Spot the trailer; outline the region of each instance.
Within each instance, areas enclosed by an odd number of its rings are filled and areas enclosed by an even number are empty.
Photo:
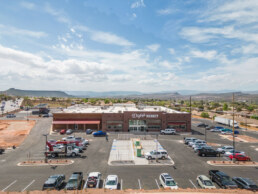
[[[221,124],[233,127],[233,120],[221,117],[215,117],[214,121]],[[238,124],[235,120],[234,122],[234,126],[235,128],[239,128]]]
[[[47,145],[49,149],[45,153],[45,154],[47,157],[51,157],[53,158],[62,156],[65,157],[74,157],[79,155],[79,149],[75,148],[72,147],[74,146],[68,145],[64,145],[63,149],[54,149],[52,145],[48,142],[46,142]]]

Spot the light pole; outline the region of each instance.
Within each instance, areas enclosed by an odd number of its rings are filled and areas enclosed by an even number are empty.
[[[232,159],[234,163],[235,161],[235,157],[234,159],[235,155],[235,132],[234,127],[235,129],[234,122],[234,92],[232,96],[233,106],[233,131],[232,129],[233,134],[232,132],[233,138],[233,156]]]
[[[47,156],[46,151],[47,153],[47,138],[48,134],[44,134],[42,135],[46,137],[45,146],[45,163],[48,163]]]

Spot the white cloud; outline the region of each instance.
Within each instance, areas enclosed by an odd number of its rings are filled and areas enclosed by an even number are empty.
[[[22,1],[21,4],[22,7],[27,9],[30,10],[34,10],[36,8],[35,4],[30,2]]]
[[[137,18],[137,14],[135,13],[132,14],[132,19],[133,19]]]
[[[152,45],[148,45],[147,48],[153,52],[157,52],[160,47],[160,45],[158,44],[150,44]]]
[[[109,32],[105,32],[91,29],[85,26],[74,26],[73,30],[77,29],[84,32],[88,33],[91,40],[105,44],[108,44],[122,46],[133,46],[134,44],[126,39],[115,34]]]
[[[235,54],[241,53],[242,54],[250,54],[248,55],[253,54],[258,54],[258,45],[256,44],[248,44],[250,45],[246,45],[239,47],[241,48],[236,48],[232,50],[232,53]]]
[[[169,53],[172,55],[174,55],[175,54],[175,50],[172,48],[168,48]]]
[[[158,11],[156,12],[160,15],[169,15],[175,12],[171,9],[167,8],[165,9],[156,10]]]
[[[182,37],[194,43],[203,43],[208,42],[213,39],[217,39],[223,37],[223,38],[234,39],[238,39],[246,41],[251,41],[258,42],[258,35],[257,33],[245,32],[239,30],[235,30],[233,26],[228,26],[221,28],[217,28],[191,27],[187,27],[183,28],[180,34]]]
[[[49,3],[46,3],[46,4],[44,8],[45,12],[55,17],[56,17],[56,19],[57,21],[62,23],[69,24],[71,23],[69,18],[67,17],[63,11],[57,10],[52,7]]]
[[[132,8],[135,9],[133,8],[145,7],[144,0],[139,0],[131,4],[131,8]]]
[[[41,38],[47,36],[47,34],[45,32],[35,31],[25,29],[15,28],[17,27],[8,26],[0,24],[1,35],[2,34],[9,36],[11,35],[14,36],[22,36],[36,38]]]
[[[191,49],[190,53],[192,56],[193,57],[197,58],[201,58],[209,60],[213,60],[213,59],[217,58],[217,51],[213,50],[208,51],[192,50]]]
[[[123,38],[111,33],[99,31],[93,31],[95,32],[91,33],[91,39],[97,42],[103,43],[106,44],[110,44],[122,46],[132,46],[133,44],[133,43]]]

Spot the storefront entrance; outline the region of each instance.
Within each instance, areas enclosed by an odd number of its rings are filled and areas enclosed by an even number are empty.
[[[147,128],[146,120],[129,120],[129,132],[146,132]]]

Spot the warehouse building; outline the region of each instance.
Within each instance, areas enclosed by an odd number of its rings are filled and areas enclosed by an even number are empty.
[[[83,131],[87,129],[101,130],[105,131],[126,132],[158,132],[163,129],[169,128],[173,128],[177,130],[177,132],[191,132],[191,117],[190,113],[176,111],[165,107],[157,106],[137,106],[134,104],[115,104],[112,106],[92,106],[76,105],[63,110],[62,112],[53,113],[53,130],[70,129],[79,130]]]

